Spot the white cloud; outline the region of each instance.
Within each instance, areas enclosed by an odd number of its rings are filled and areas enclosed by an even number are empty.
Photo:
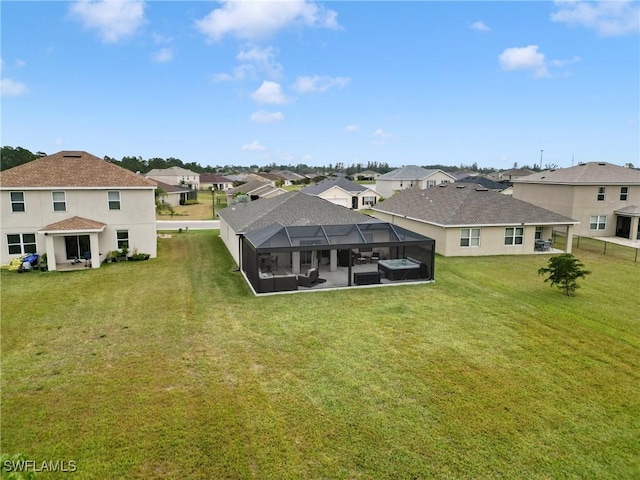
[[[245,79],[245,78],[253,76],[255,69],[252,65],[241,65],[236,67],[231,74],[227,73],[221,73],[215,74],[213,78],[214,82],[232,81],[236,81]]]
[[[376,129],[374,132],[374,137],[379,138],[389,138],[393,135],[383,131],[382,129]]]
[[[97,1],[79,0],[71,5],[69,12],[71,16],[78,17],[86,28],[99,30],[99,34],[103,41],[109,43],[116,42],[126,37],[133,35],[136,31],[144,22],[144,2],[139,0],[101,0]]]
[[[236,57],[241,62],[253,65],[257,71],[264,73],[272,78],[281,78],[283,69],[282,65],[275,60],[277,52],[273,47],[262,48],[256,47],[252,47],[248,49],[240,51]]]
[[[333,87],[341,88],[348,84],[351,78],[347,77],[310,76],[309,76],[299,77],[298,78],[292,88],[301,93],[322,93]]]
[[[263,81],[262,85],[257,90],[250,95],[257,103],[272,104],[283,104],[287,102],[287,98],[282,92],[280,84],[270,81]]]
[[[569,59],[555,59],[550,61],[549,64],[551,66],[561,68],[567,66],[567,65],[579,62],[582,60],[580,56],[575,56]]]
[[[171,49],[167,48],[163,48],[151,54],[152,60],[156,63],[165,63],[170,62],[173,58],[173,53]]]
[[[359,130],[359,126],[354,124],[349,124],[351,125],[347,125],[344,130],[347,132],[354,132]]]
[[[628,0],[616,0],[612,1],[589,2],[581,1],[561,1],[555,2],[559,10],[551,15],[552,21],[581,26],[595,30],[600,36],[616,36],[640,32],[640,6],[637,2]]]
[[[5,78],[0,81],[0,92],[1,96],[18,96],[23,94],[27,92],[27,88],[25,84],[11,80],[12,79]]]
[[[515,47],[505,49],[499,56],[499,61],[503,70],[509,71],[516,70],[530,70],[536,78],[545,77],[549,75],[545,61],[545,55],[538,51],[538,45],[530,45],[526,47]]]
[[[325,8],[307,0],[277,1],[254,1],[250,2],[230,0],[223,0],[221,7],[213,10],[205,17],[195,22],[198,30],[213,41],[218,41],[227,34],[246,39],[266,38],[274,34],[278,31],[293,26],[303,26],[329,28],[335,29],[339,28],[336,12]]]
[[[266,147],[262,146],[257,140],[255,140],[251,143],[242,145],[241,149],[244,151],[261,151],[266,150]]]
[[[26,62],[22,60],[18,59],[17,61],[16,59],[16,66],[19,68],[24,68],[26,66]]]
[[[482,21],[477,21],[470,25],[471,30],[472,29],[481,32],[489,32],[490,28]]]
[[[260,110],[252,114],[250,118],[251,122],[264,124],[280,122],[284,119],[284,114],[281,112],[271,112]]]
[[[162,35],[155,32],[153,32],[152,35],[153,41],[157,44],[165,44],[169,43],[174,39],[171,37],[167,37]]]

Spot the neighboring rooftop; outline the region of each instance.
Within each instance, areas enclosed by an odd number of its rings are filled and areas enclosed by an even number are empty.
[[[438,169],[425,169],[421,167],[413,165],[407,165],[377,177],[377,180],[419,180],[430,176],[439,171]]]
[[[492,190],[503,190],[509,186],[504,183],[498,182],[494,180],[481,175],[476,176],[467,176],[456,180],[457,183],[471,184],[476,185],[482,185],[482,186]]]
[[[299,191],[284,194],[271,198],[263,198],[252,202],[235,204],[219,211],[219,216],[237,233],[242,233],[269,226],[276,223],[286,226],[315,224],[322,225],[335,225],[379,221],[368,216],[357,213],[349,209],[334,204],[316,196],[307,195]]]
[[[147,179],[150,181],[156,184],[158,188],[162,189],[163,190],[168,193],[183,192],[188,192],[192,191],[188,188],[177,185],[173,185],[167,184],[163,182],[151,179]]]
[[[155,184],[149,180],[126,169],[83,151],[62,151],[51,155],[45,156],[7,170],[0,172],[0,188],[4,189],[11,188],[99,188],[103,187],[112,188],[154,188]]]
[[[300,190],[302,192],[309,195],[319,195],[324,192],[335,186],[339,187],[348,192],[361,192],[368,189],[364,186],[353,182],[343,177],[330,177],[313,185],[310,185]]]
[[[607,185],[616,184],[623,185],[640,184],[640,170],[620,166],[605,162],[589,162],[566,168],[548,170],[513,180],[514,183],[532,183],[555,184],[580,185]]]
[[[208,173],[201,173],[200,176],[200,183],[232,183],[232,180],[224,176],[218,174]]]
[[[178,166],[173,166],[163,169],[153,169],[145,174],[147,176],[197,176],[201,174]]]
[[[373,210],[406,217],[412,219],[441,226],[511,225],[526,224],[579,223],[576,221],[542,208],[487,189],[479,185],[463,184],[447,184],[425,190],[408,189],[398,192],[388,199],[372,207]]]

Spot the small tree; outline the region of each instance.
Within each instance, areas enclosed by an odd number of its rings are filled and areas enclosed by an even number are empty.
[[[544,281],[551,281],[551,287],[556,285],[565,292],[567,296],[572,296],[579,286],[576,280],[591,273],[591,272],[583,269],[584,265],[576,258],[572,255],[567,253],[550,258],[548,263],[549,267],[543,267],[538,270],[538,275],[550,275]]]

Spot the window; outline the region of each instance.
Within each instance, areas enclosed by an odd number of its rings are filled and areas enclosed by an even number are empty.
[[[605,201],[606,187],[602,186],[597,188],[599,189],[598,190],[597,201]]]
[[[366,196],[364,197],[363,198],[363,205],[369,205],[369,206],[377,204],[376,203],[376,197],[374,196]]]
[[[591,216],[590,219],[590,230],[605,230],[606,228],[606,221],[607,217],[605,216]]]
[[[535,240],[542,240],[543,231],[543,227],[539,226],[537,226],[535,230]]]
[[[505,229],[505,245],[523,245],[524,228],[520,227],[510,227]]]
[[[18,212],[25,212],[25,205],[24,192],[10,192],[11,207],[11,211],[15,213]]]
[[[124,247],[128,248],[129,246],[129,241],[128,230],[118,230],[117,233],[117,247],[118,249],[122,249]]]
[[[36,242],[36,234],[7,234],[8,254],[18,254],[22,255],[25,254],[36,253],[37,249]]]
[[[428,180],[427,183],[427,188],[429,188],[435,186],[436,186],[436,180]]]
[[[449,180],[444,179],[446,180],[441,180],[441,184],[448,184],[449,182]]]
[[[480,228],[467,228],[465,229],[461,229],[461,233],[460,246],[463,247],[475,247],[479,246],[480,234]]]
[[[628,199],[628,186],[622,186],[620,190],[620,200],[623,201],[627,201]]]
[[[120,192],[118,191],[108,191],[108,198],[109,210],[119,210],[121,209],[120,198]]]
[[[54,211],[66,211],[66,196],[65,192],[54,192],[56,191],[52,192],[53,208]]]

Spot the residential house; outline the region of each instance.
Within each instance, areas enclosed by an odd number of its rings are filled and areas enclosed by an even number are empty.
[[[509,183],[517,179],[531,175],[536,172],[526,168],[515,168],[513,169],[506,170],[497,173],[497,176],[500,181]]]
[[[1,212],[0,231],[0,263],[7,264],[13,259],[28,253],[46,254],[49,271],[78,259],[90,259],[90,266],[98,269],[108,252],[125,247],[156,257],[155,184],[142,176],[83,151],[61,151],[4,171],[0,173]]]
[[[370,170],[364,170],[366,171],[359,172],[352,175],[355,180],[358,181],[358,180],[363,181],[373,181],[377,179],[381,174],[377,172]]]
[[[634,240],[640,239],[640,170],[620,166],[604,162],[589,162],[567,168],[555,169],[533,174],[513,181],[513,197],[539,206],[580,221],[574,232],[577,235],[593,237],[619,237]]]
[[[481,185],[487,189],[496,191],[501,192],[506,188],[508,188],[508,185],[494,180],[483,175],[478,175],[474,176],[468,176],[461,178],[457,179],[456,183],[462,183],[476,185]]]
[[[214,189],[216,190],[225,191],[233,187],[233,180],[221,175],[209,173],[200,174],[200,190],[210,190]]]
[[[283,182],[283,186],[290,186],[294,184],[294,182],[298,182],[303,181],[306,177],[297,173],[286,170],[281,170],[277,171],[272,171],[271,174],[276,175]]]
[[[438,185],[455,182],[455,177],[439,169],[425,169],[421,167],[412,165],[408,165],[379,176],[376,180],[376,186],[375,190],[384,197],[389,197],[398,191],[411,188],[418,189],[424,189]]]
[[[259,180],[253,180],[230,189],[226,190],[227,204],[230,205],[233,201],[234,197],[238,195],[245,195],[249,197],[251,201],[256,200],[259,198],[269,198],[286,193],[286,191],[274,185],[275,182],[262,178]]]
[[[359,210],[368,209],[380,200],[381,195],[375,191],[363,185],[358,184],[343,177],[331,177],[299,190],[305,194],[317,196],[338,205],[355,210]]]
[[[156,192],[160,198],[160,201],[164,202],[172,206],[176,206],[183,205],[185,201],[189,199],[192,191],[186,187],[175,185],[170,185],[156,180],[148,179],[149,181],[154,183],[157,187]]]
[[[220,211],[220,236],[241,271],[256,293],[263,293],[343,286],[395,283],[402,281],[433,281],[435,252],[433,240],[423,236],[341,207],[320,198],[295,191],[272,198],[235,204]]]
[[[185,186],[190,189],[196,191],[200,189],[200,174],[184,168],[175,166],[164,169],[153,169],[144,175],[145,177],[165,183],[164,184]]]
[[[465,256],[531,254],[537,251],[549,251],[551,246],[549,239],[553,238],[553,229],[561,229],[568,239],[567,252],[571,252],[571,240],[574,226],[578,222],[568,217],[499,193],[478,185],[457,184],[444,184],[425,190],[412,189],[401,191],[373,207],[374,215],[380,219],[432,238],[436,240],[436,252],[445,256]]]

